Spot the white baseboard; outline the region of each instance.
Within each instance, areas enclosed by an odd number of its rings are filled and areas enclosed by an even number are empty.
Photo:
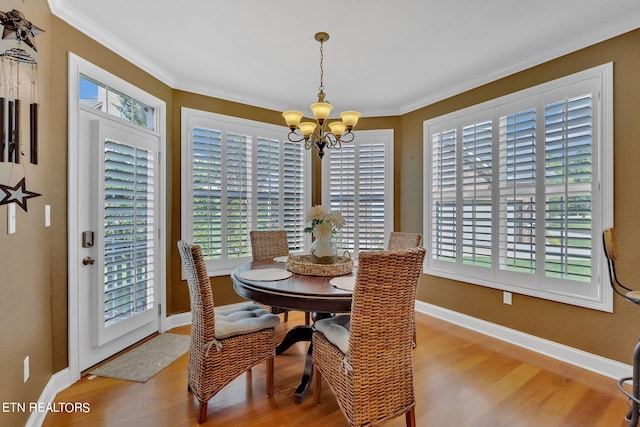
[[[450,310],[420,301],[416,301],[416,311],[466,328],[556,359],[610,378],[616,379],[632,376],[632,366],[596,355],[571,347],[476,318]]]
[[[70,369],[66,368],[52,375],[40,396],[38,402],[38,406],[46,408],[47,404],[53,403],[57,394],[71,385]],[[46,411],[33,411],[25,425],[27,427],[38,427],[42,425],[46,417],[47,413]]]
[[[191,312],[187,312],[183,313],[180,313],[169,316],[165,318],[164,322],[162,322],[162,328],[161,333],[165,332],[179,326],[189,325],[192,321],[192,317]]]

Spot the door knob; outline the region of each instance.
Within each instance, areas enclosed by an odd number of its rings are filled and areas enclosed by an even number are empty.
[[[95,261],[92,257],[84,257],[82,261],[83,265],[93,265]]]

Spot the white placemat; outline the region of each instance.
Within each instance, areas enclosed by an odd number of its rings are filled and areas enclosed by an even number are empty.
[[[273,258],[274,263],[275,262],[286,263],[288,260],[289,256],[288,255],[286,256],[281,256]]]
[[[241,277],[247,280],[262,281],[274,281],[281,280],[289,278],[292,274],[290,271],[281,269],[273,268],[268,268],[266,269],[262,269],[250,270],[240,273],[240,277]]]
[[[330,279],[330,283],[331,285],[337,288],[350,291],[354,291],[355,276],[341,276]]]

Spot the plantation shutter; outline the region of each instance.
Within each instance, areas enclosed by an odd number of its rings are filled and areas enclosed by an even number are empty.
[[[591,278],[592,195],[592,102],[591,95],[585,95],[545,105],[545,271],[547,276],[589,282]]]
[[[192,144],[192,169],[193,181],[192,186],[193,192],[192,203],[193,243],[200,246],[204,257],[208,259],[220,259],[222,255],[222,244],[223,238],[222,219],[222,136],[221,131],[195,127],[192,133],[193,137]]]
[[[154,238],[156,201],[154,196],[155,190],[154,152],[131,145],[106,139],[104,147],[104,263],[104,326],[106,327],[152,308],[156,297],[154,294],[155,256]]]
[[[358,163],[359,175],[358,183],[359,205],[358,221],[359,227],[359,251],[370,251],[381,250],[385,248],[385,156],[385,146],[381,144],[361,144]]]
[[[249,233],[249,226],[251,183],[251,176],[252,170],[250,166],[252,161],[251,145],[252,141],[251,136],[229,131],[226,135],[226,150],[225,163],[226,169],[224,177],[226,181],[226,203],[223,203],[223,208],[226,208],[226,215],[222,213],[226,220],[225,229],[227,237],[226,241],[227,245],[226,252],[228,258],[239,258],[249,255],[249,245],[247,237]]]
[[[304,145],[288,142],[284,143],[277,139],[262,137],[258,137],[256,161],[256,225],[253,229],[263,230],[284,228],[287,232],[289,247],[292,252],[302,251],[304,247],[305,210],[304,185],[304,170],[303,165]]]
[[[500,270],[516,271],[526,273],[536,273],[536,241],[535,237],[536,213],[536,109],[528,109],[520,112],[505,115],[500,117],[499,186],[500,197],[499,208],[499,255],[499,266]]]
[[[456,130],[454,129],[433,134],[432,141],[432,190],[432,242],[431,255],[433,259],[455,262],[457,253],[456,243],[457,239],[457,225],[456,221],[457,209],[456,177],[457,171],[456,162]]]
[[[303,145],[289,142],[283,144],[284,158],[282,167],[283,173],[283,180],[284,228],[287,232],[290,251],[294,252],[303,251],[305,235],[304,233],[306,210],[304,186],[305,186],[304,160],[305,150]]]
[[[388,175],[392,167],[390,163],[391,155],[387,136],[370,135],[368,139],[366,133],[359,133],[357,143],[343,145],[339,150],[331,150],[323,161],[328,162],[328,169],[322,172],[329,177],[325,181],[325,190],[330,195],[326,198],[329,209],[340,211],[345,220],[345,224],[335,240],[339,251],[347,250],[355,256],[361,251],[383,250],[385,246],[385,233],[393,227],[393,222],[389,211],[385,209],[392,197],[392,191],[387,184]]]
[[[331,177],[329,187],[330,196],[329,201],[329,209],[332,210],[340,211],[345,221],[345,224],[340,231],[335,241],[339,250],[347,250],[354,253],[359,244],[358,221],[362,219],[359,215],[358,211],[359,201],[359,193],[357,185],[358,179],[357,178],[358,171],[357,167],[358,157],[354,145],[345,145],[339,150],[331,151],[330,156],[325,157],[324,161],[329,161],[329,176]]]
[[[222,259],[242,257],[248,255],[248,202],[251,185],[249,162],[251,158],[250,147],[250,136],[234,133],[224,133],[219,130],[193,128],[193,164],[193,243],[201,246],[205,259]]]
[[[487,121],[462,128],[462,251],[463,263],[484,267],[491,267],[492,222],[492,121]]]
[[[258,138],[256,163],[257,173],[256,187],[257,193],[257,222],[255,228],[259,230],[272,229],[278,229],[280,222],[280,186],[281,182],[280,175],[280,142],[276,140],[264,138]]]

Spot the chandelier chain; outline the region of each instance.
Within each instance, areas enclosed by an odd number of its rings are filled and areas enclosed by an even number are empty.
[[[321,41],[320,44],[320,82],[319,91],[322,92],[324,91],[323,78],[323,41]]]

